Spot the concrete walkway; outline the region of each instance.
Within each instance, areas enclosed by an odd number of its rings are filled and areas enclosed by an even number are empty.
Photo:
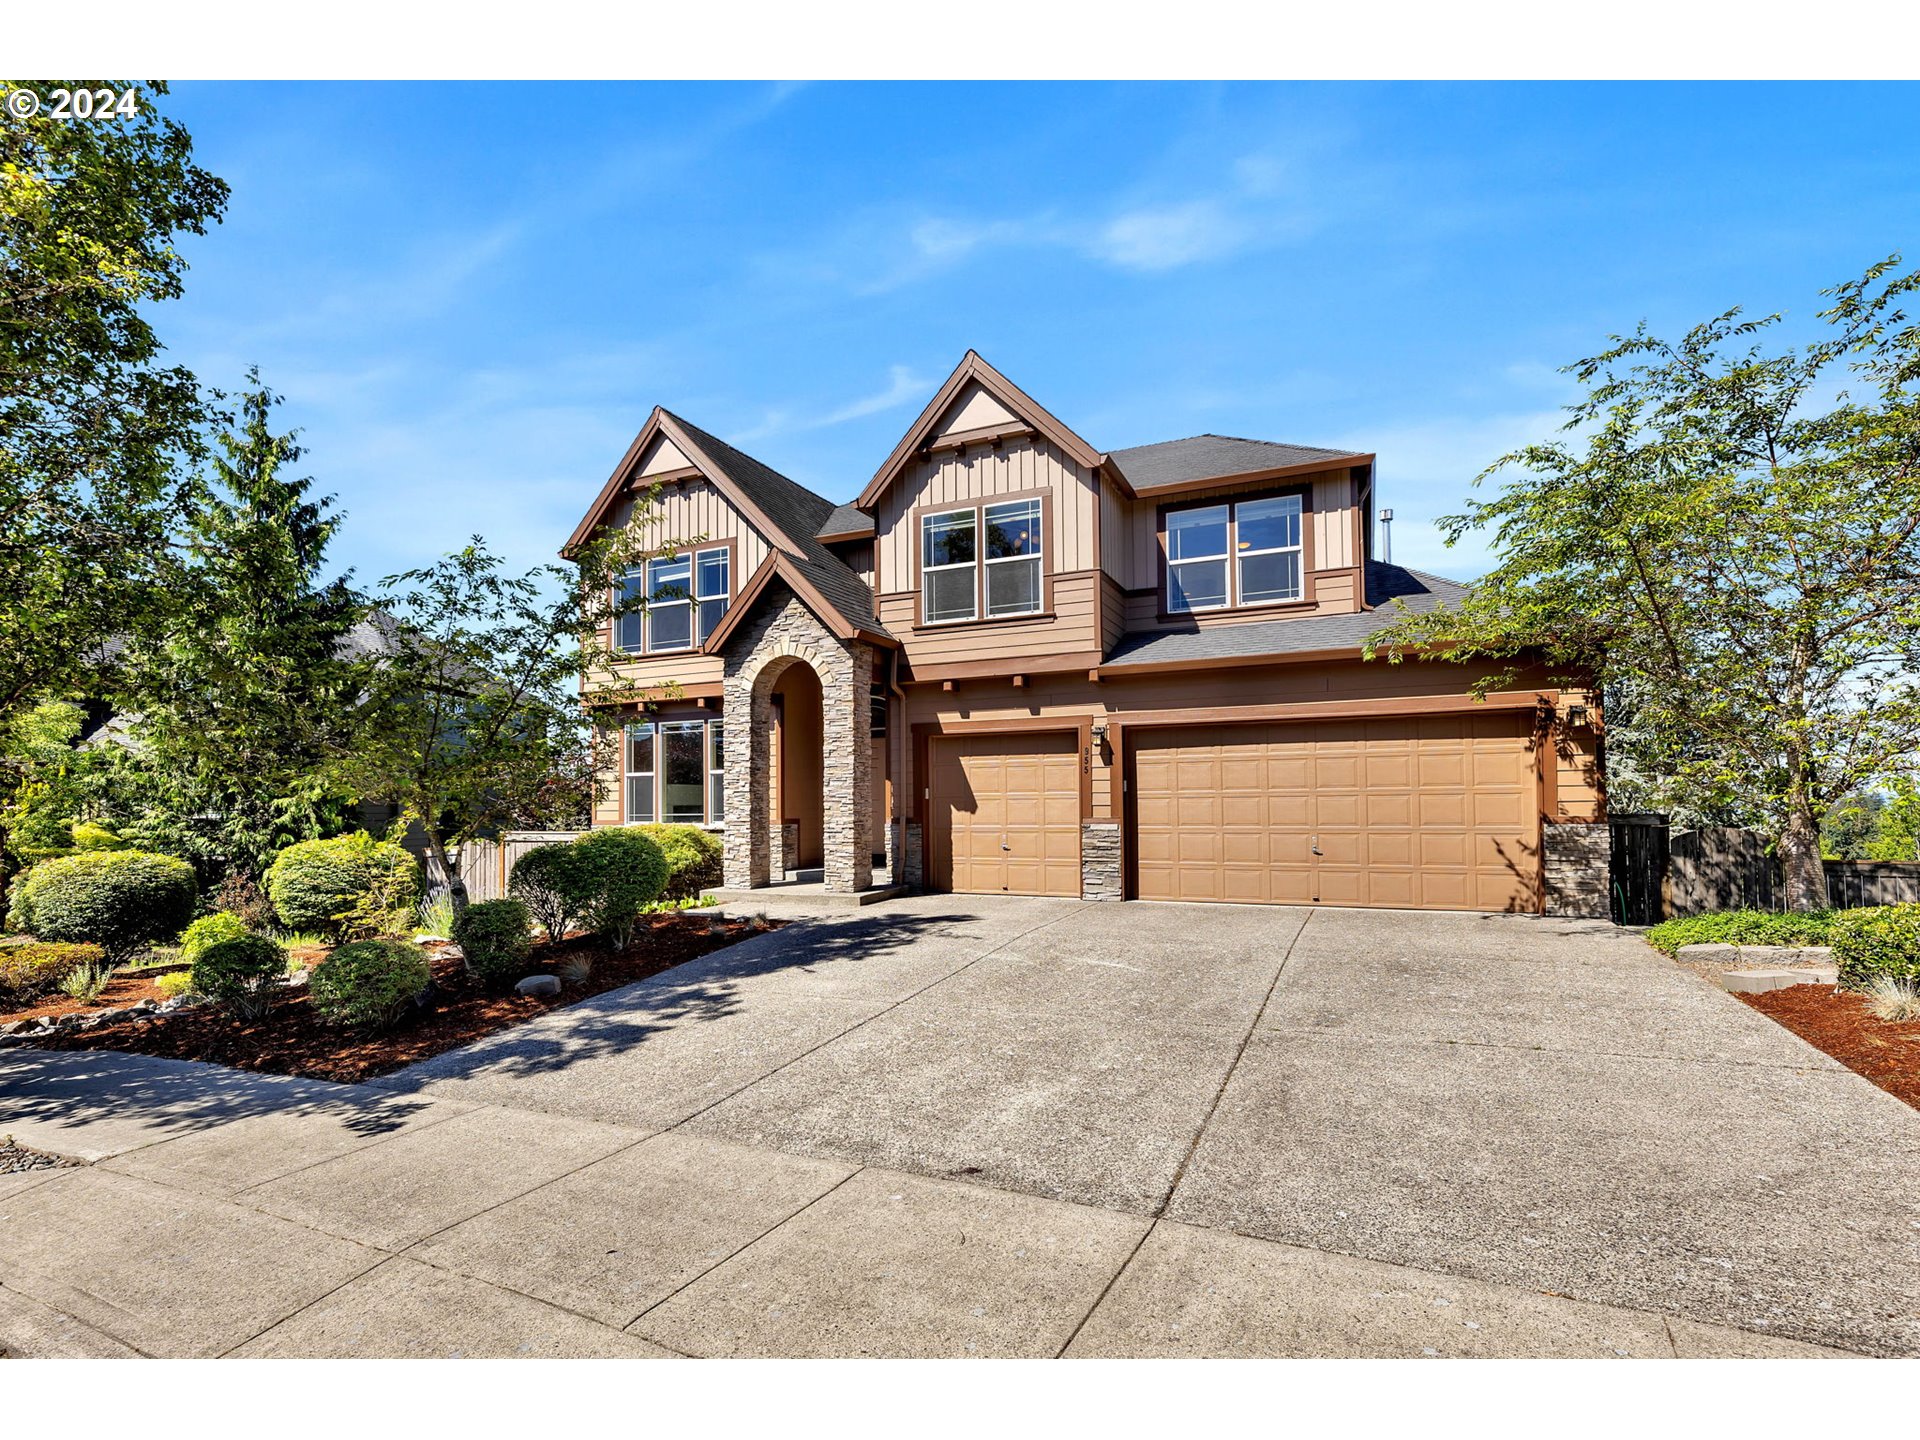
[[[0,1134],[94,1164],[0,1178],[0,1351],[91,1354],[1292,1355],[1758,1355],[1920,1352],[1920,1116],[1618,931],[1522,918],[924,898],[792,926],[366,1087],[330,1087],[127,1056],[0,1050]]]

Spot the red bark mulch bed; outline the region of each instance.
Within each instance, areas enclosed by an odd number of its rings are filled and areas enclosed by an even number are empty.
[[[564,983],[557,997],[537,998],[485,988],[466,972],[463,961],[441,953],[430,957],[438,994],[432,1012],[387,1034],[366,1036],[322,1024],[304,987],[288,992],[262,1022],[242,1023],[212,1006],[195,1007],[147,1020],[118,1021],[32,1041],[39,1048],[66,1050],[112,1050],[215,1063],[252,1071],[351,1083],[382,1075],[528,1021],[549,1010],[647,978],[744,938],[751,926],[732,920],[716,933],[705,918],[662,913],[638,927],[626,951],[616,954],[589,937],[575,937],[556,947],[538,944],[528,973],[557,973],[571,957],[591,958],[592,971],[583,983]],[[101,1003],[132,1004],[140,995],[131,994]]]
[[[1890,1022],[1876,1018],[1860,995],[1813,983],[1737,997],[1881,1088],[1920,1109],[1920,1021]]]
[[[114,974],[101,994],[93,1002],[81,1002],[60,992],[54,992],[14,1008],[0,1007],[0,1021],[27,1020],[56,1017],[71,1014],[85,1014],[104,1009],[129,1007],[145,999],[157,1004],[165,998],[154,983],[163,970],[151,972],[122,972]]]

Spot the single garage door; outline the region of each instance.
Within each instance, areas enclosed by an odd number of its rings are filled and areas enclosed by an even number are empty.
[[[1502,911],[1536,911],[1540,878],[1539,809],[1530,711],[1483,712],[1392,720],[1311,722],[1140,733],[1129,743],[1135,894],[1146,899]]]
[[[1077,897],[1081,893],[1079,756],[1075,735],[1066,731],[1055,735],[933,737],[930,756],[929,871],[933,887],[955,892]]]

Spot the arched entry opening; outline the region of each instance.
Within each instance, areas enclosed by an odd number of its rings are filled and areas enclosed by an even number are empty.
[[[824,721],[822,681],[809,664],[797,658],[781,668],[770,687],[769,783],[770,879],[776,882],[795,871],[819,871],[824,865]]]

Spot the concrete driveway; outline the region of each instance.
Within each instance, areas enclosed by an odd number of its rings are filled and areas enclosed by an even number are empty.
[[[1920,1115],[1610,926],[1513,917],[919,897],[871,911],[810,919],[358,1090],[256,1081],[210,1087],[196,1066],[0,1051],[0,1131],[99,1163],[0,1188],[0,1234],[39,1234],[29,1256],[0,1256],[0,1339],[60,1332],[157,1353],[1206,1354],[1743,1354],[1920,1352]],[[313,1271],[279,1263],[278,1291],[232,1317],[207,1298],[172,1320],[158,1278],[147,1307],[101,1308],[97,1296],[148,1282],[74,1276],[91,1206],[138,1214],[129,1186],[163,1193],[190,1225],[238,1226],[266,1256],[305,1236]],[[154,1268],[124,1234],[122,1267]]]

